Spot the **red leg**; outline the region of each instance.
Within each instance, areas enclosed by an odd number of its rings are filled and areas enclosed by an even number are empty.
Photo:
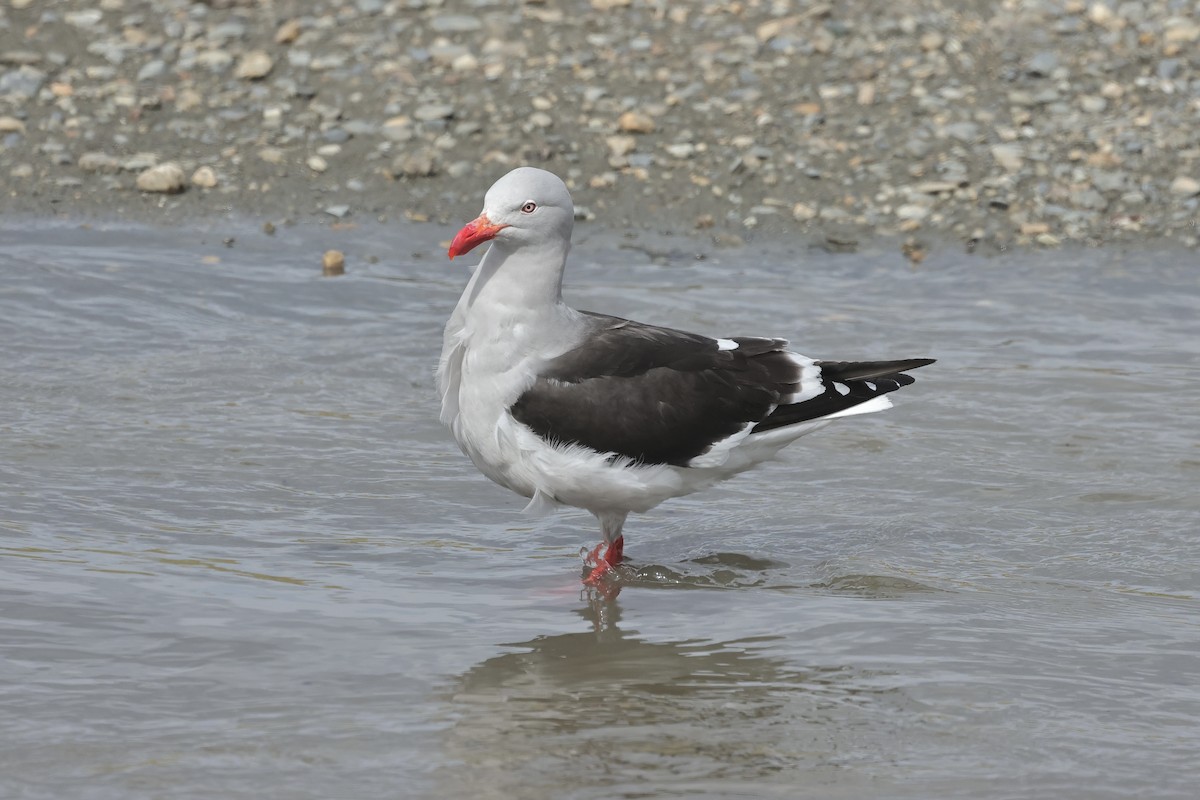
[[[609,544],[604,555],[604,560],[611,565],[615,565],[619,563],[623,560],[623,536],[618,536],[614,541]]]
[[[604,536],[604,541],[590,552],[586,563],[595,565],[584,582],[594,586],[619,563],[623,560],[623,549],[624,543],[621,531],[626,517],[625,513],[603,513],[597,515],[601,523]]]
[[[601,556],[601,552],[605,547],[605,543],[602,542],[590,550],[584,558],[585,564],[598,564],[606,559]],[[583,551],[581,547],[581,553]]]
[[[623,559],[623,536],[619,536],[609,544],[602,543],[592,550],[587,557],[587,563],[595,565],[593,569],[584,582],[590,585],[594,585],[605,575],[614,569]],[[605,548],[604,555],[600,555],[601,548]]]

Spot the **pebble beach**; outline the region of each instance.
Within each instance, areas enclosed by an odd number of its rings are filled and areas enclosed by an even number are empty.
[[[758,236],[796,236],[831,249],[851,249],[868,238],[891,237],[915,260],[932,245],[998,253],[1013,248],[1151,242],[1200,248],[1200,1],[1105,2],[1078,0],[774,2],[599,0],[566,2],[367,0],[340,2],[133,0],[5,0],[0,13],[0,212],[162,223],[225,217],[351,224],[403,220],[453,225],[477,213],[485,187],[514,165],[536,164],[562,175],[574,191],[579,218],[606,226],[701,236],[730,247]]]

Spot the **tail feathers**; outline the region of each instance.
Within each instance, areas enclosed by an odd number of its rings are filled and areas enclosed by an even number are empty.
[[[877,378],[891,378],[897,373],[902,373],[934,363],[935,359],[907,359],[903,360],[864,362],[847,362],[817,361],[816,364],[822,369],[822,377],[833,381],[866,380]]]
[[[890,400],[882,396],[913,383],[915,379],[903,372],[933,363],[934,359],[910,359],[884,362],[817,362],[821,370],[820,376],[825,392],[804,402],[781,406],[754,427],[752,433],[759,433],[795,424],[877,411],[891,407]]]

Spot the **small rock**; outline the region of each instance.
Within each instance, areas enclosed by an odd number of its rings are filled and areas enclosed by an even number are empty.
[[[32,165],[25,163],[14,166],[10,172],[10,175],[15,178],[28,178],[33,176],[34,171]]]
[[[25,123],[17,118],[10,116],[0,116],[0,133],[24,133],[25,129]]]
[[[469,50],[464,45],[446,44],[434,44],[428,48],[428,54],[432,63],[443,66],[452,65],[455,59],[464,54],[469,54]]]
[[[1168,20],[1163,36],[1163,41],[1169,44],[1192,43],[1200,41],[1200,24],[1189,19],[1181,17],[1175,17]]]
[[[682,159],[687,159],[692,157],[696,151],[696,147],[691,143],[684,142],[667,145],[665,148],[669,155],[675,158]]]
[[[1095,25],[1105,26],[1109,25],[1113,20],[1115,16],[1113,12],[1108,6],[1101,2],[1094,2],[1090,7],[1088,13],[1089,18]]]
[[[619,157],[624,156],[635,150],[637,146],[637,142],[636,138],[630,135],[614,135],[606,138],[606,143],[612,155]]]
[[[23,100],[35,97],[47,77],[47,73],[30,66],[23,66],[0,75],[0,97],[7,95],[14,95]]]
[[[236,40],[244,38],[246,33],[246,26],[242,21],[235,19],[227,19],[213,25],[208,29],[207,38],[210,42],[224,43],[232,40]]]
[[[1073,194],[1072,200],[1077,207],[1095,210],[1105,210],[1108,205],[1107,199],[1099,192],[1091,188],[1087,188]]]
[[[793,217],[798,221],[809,221],[817,217],[817,209],[810,205],[802,202],[794,204],[792,212]]]
[[[37,51],[27,50],[7,50],[0,53],[0,63],[16,66],[27,65],[31,66],[40,63],[43,59],[43,54]]]
[[[971,122],[959,122],[946,125],[944,129],[945,133],[950,137],[966,143],[975,142],[979,136],[979,126]]]
[[[835,224],[825,232],[823,248],[832,253],[843,253],[854,252],[858,249],[859,241],[852,228],[845,224]],[[826,216],[823,211],[822,217]]]
[[[191,182],[196,186],[202,188],[214,188],[217,184],[217,176],[214,170],[208,166],[202,166],[195,170],[191,178]]]
[[[160,59],[156,59],[146,63],[140,68],[135,79],[139,82],[153,80],[162,76],[166,70],[166,63]]]
[[[247,80],[259,80],[266,77],[272,70],[274,63],[269,54],[261,50],[256,50],[244,54],[239,61],[234,73],[235,78]]]
[[[919,220],[923,219],[928,215],[930,210],[925,206],[917,204],[905,204],[897,208],[895,213],[898,218],[905,220]]]
[[[909,238],[901,246],[901,253],[913,264],[920,264],[925,258],[928,252],[926,247],[921,243],[914,239]]]
[[[1179,58],[1168,58],[1159,62],[1156,68],[1156,75],[1165,80],[1173,80],[1179,73],[1181,62]]]
[[[323,275],[328,276],[339,276],[344,274],[345,270],[345,258],[343,253],[337,250],[329,250],[324,253],[322,261],[323,271]]]
[[[1124,189],[1127,182],[1127,177],[1125,173],[1121,172],[1113,172],[1102,170],[1095,170],[1092,175],[1092,184],[1097,190],[1110,192],[1121,191]]]
[[[950,181],[927,181],[913,187],[915,191],[922,194],[940,194],[952,192],[958,188],[958,184]]]
[[[417,178],[424,177],[430,177],[437,174],[438,168],[437,158],[433,150],[426,149],[416,151],[400,155],[393,161],[392,168],[393,177]]]
[[[120,165],[121,170],[132,172],[140,172],[149,169],[159,163],[159,159],[157,154],[150,152],[140,152],[123,160]]]
[[[850,218],[850,214],[843,209],[836,206],[825,206],[819,210],[818,217],[822,220],[837,223],[844,223]]]
[[[289,44],[295,41],[299,36],[302,30],[301,25],[298,19],[291,19],[284,22],[277,30],[274,39],[277,44]]]
[[[285,154],[280,148],[267,147],[260,150],[258,153],[259,158],[264,162],[277,165],[283,163],[285,159]]]
[[[319,155],[314,155],[305,160],[307,165],[313,172],[322,173],[328,169],[328,164],[325,158],[324,158]]]
[[[478,69],[479,65],[479,61],[473,54],[466,52],[455,57],[451,63],[452,70],[456,72],[472,72]]]
[[[121,170],[121,161],[115,157],[103,152],[88,152],[79,157],[78,167],[85,172],[115,173]]]
[[[405,116],[397,116],[386,120],[380,129],[380,133],[386,138],[391,141],[402,142],[408,141],[414,137],[414,133],[411,119]]]
[[[84,28],[93,26],[99,23],[103,18],[103,12],[99,9],[87,9],[79,11],[68,12],[62,17],[66,22],[76,27]]]
[[[1170,185],[1170,192],[1178,196],[1185,197],[1189,197],[1200,194],[1200,181],[1186,176],[1179,176],[1174,179]]]
[[[618,179],[617,173],[611,171],[595,175],[589,178],[588,183],[589,187],[595,189],[601,189],[610,188],[616,184]]]
[[[1019,146],[1010,144],[992,145],[991,152],[992,156],[998,165],[1008,172],[1016,172],[1020,170],[1023,164],[1023,151]]]
[[[1059,61],[1058,55],[1052,51],[1042,51],[1030,58],[1026,65],[1026,70],[1029,75],[1036,77],[1048,77],[1058,65]]]
[[[177,94],[175,102],[175,107],[177,111],[185,112],[202,106],[204,102],[203,96],[198,92],[190,88],[185,88]]]
[[[478,30],[482,27],[482,23],[476,16],[445,14],[433,18],[429,26],[438,33],[451,33],[470,32]]]
[[[431,121],[452,118],[455,110],[452,105],[446,104],[426,104],[417,108],[413,115],[418,121]]]
[[[224,50],[215,49],[213,50],[205,50],[196,55],[195,60],[196,64],[205,68],[214,73],[223,73],[233,62],[233,55]]]
[[[1080,106],[1083,111],[1087,113],[1101,113],[1107,109],[1108,105],[1108,101],[1102,96],[1090,95],[1085,95],[1080,98]]]
[[[622,132],[644,134],[655,131],[655,124],[653,119],[644,113],[633,111],[627,111],[620,116],[618,120],[618,127]]]
[[[136,187],[143,192],[162,193],[175,193],[182,192],[185,187],[185,178],[183,170],[176,164],[172,162],[167,162],[150,168],[140,173],[136,179]]]
[[[329,206],[323,209],[325,213],[339,219],[343,218],[350,213],[350,206],[343,204]]]
[[[943,35],[936,31],[931,31],[922,35],[919,40],[919,44],[922,50],[929,52],[941,49],[945,41]]]

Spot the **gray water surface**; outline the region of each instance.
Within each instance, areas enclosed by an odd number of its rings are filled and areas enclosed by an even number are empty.
[[[467,274],[445,260],[436,228],[281,229],[275,237],[226,225],[179,231],[6,222],[0,232],[0,796],[7,798],[612,798],[616,797],[1193,798],[1200,775],[1200,268],[1193,253],[1071,250],[987,259],[943,253],[914,268],[891,249],[833,256],[783,242],[696,254],[686,237],[645,242],[580,230],[566,295],[579,306],[712,333],[787,335],[801,352],[824,358],[938,357],[886,414],[851,419],[802,440],[777,461],[706,494],[674,501],[629,523],[621,594],[612,602],[581,596],[579,548],[599,539],[594,520],[574,510],[539,519],[520,516],[524,501],[482,479],[439,426],[432,375],[443,325]],[[348,252],[347,276],[319,277],[320,252],[334,246]]]

